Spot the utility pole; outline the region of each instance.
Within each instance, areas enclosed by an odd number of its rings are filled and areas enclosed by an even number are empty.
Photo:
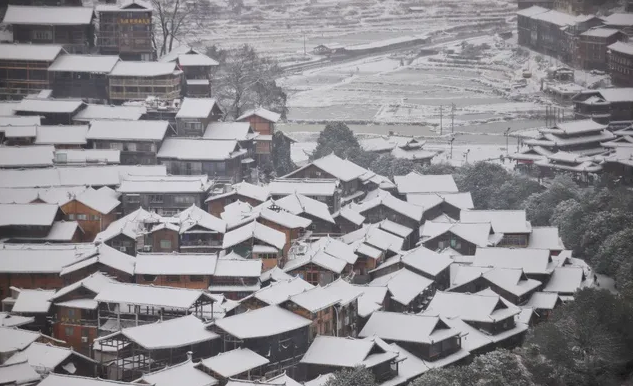
[[[509,155],[509,133],[511,129],[510,127],[505,131],[506,141],[506,154]]]
[[[452,136],[449,142],[450,144],[450,157],[452,161],[453,158],[453,141],[456,139],[453,137]]]
[[[442,135],[443,131],[443,107],[441,104],[439,108],[440,114],[440,135]]]
[[[451,105],[451,133],[454,133],[454,119],[455,105],[453,102]]]

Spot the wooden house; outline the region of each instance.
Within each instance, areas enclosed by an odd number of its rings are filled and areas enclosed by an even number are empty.
[[[266,358],[247,348],[237,348],[233,350],[226,351],[215,356],[204,359],[197,365],[198,369],[208,374],[221,385],[225,385],[229,382],[234,383],[240,380],[251,381],[257,381],[264,378],[266,374],[265,370],[270,361]]]
[[[203,138],[213,140],[233,140],[237,141],[242,149],[246,150],[246,158],[242,160],[243,166],[252,167],[256,164],[256,155],[255,142],[260,135],[254,131],[248,122],[212,122],[207,125]]]
[[[299,277],[293,277],[284,274],[284,280],[271,280],[259,290],[241,300],[238,309],[238,313],[261,308],[273,305],[278,305],[284,302],[291,297],[307,290],[316,288]],[[264,275],[273,271],[273,269],[264,273]]]
[[[87,125],[94,120],[114,120],[137,121],[144,117],[147,113],[147,107],[139,105],[120,106],[93,104],[87,104],[87,106],[73,117],[73,124]]]
[[[103,120],[99,121],[92,121],[86,137],[94,149],[112,149],[121,151],[121,163],[125,165],[145,165],[156,164],[156,155],[161,143],[167,132],[169,125],[167,121],[122,121]]]
[[[192,359],[187,359],[186,361],[181,363],[158,370],[144,375],[139,379],[135,381],[135,384],[150,385],[157,385],[168,384],[174,379],[182,379],[195,380],[195,384],[204,385],[212,385],[219,381],[210,375],[206,374],[199,364],[194,363]]]
[[[489,267],[522,269],[525,274],[528,278],[536,280],[542,283],[547,283],[550,279],[555,267],[549,250],[541,249],[515,248],[508,248],[496,247],[494,248],[478,248],[472,263],[473,267]]]
[[[172,252],[170,253],[150,253],[152,254],[141,253],[137,254],[136,259],[135,271],[136,283],[148,285],[150,284],[164,286],[204,290],[208,288],[211,282],[211,278],[216,269],[217,257],[215,254],[177,254]]]
[[[123,211],[124,216],[142,207],[163,216],[172,216],[194,205],[200,207],[212,184],[207,175],[195,176],[128,176],[123,179],[117,191],[122,195]]]
[[[53,91],[53,95],[58,98],[79,98],[106,102],[108,99],[108,91],[107,76],[119,61],[119,56],[81,55],[61,55],[48,67],[50,83],[50,86]]]
[[[223,213],[226,206],[237,201],[247,203],[253,207],[260,205],[268,199],[270,195],[268,187],[254,185],[244,181],[231,185],[225,185],[221,192],[214,189],[209,197],[205,201],[208,208],[208,212],[215,216],[219,216]]]
[[[424,208],[423,220],[433,220],[443,215],[455,220],[459,220],[461,211],[464,210],[475,209],[470,192],[460,192],[458,193],[412,193],[406,194],[406,201],[410,203]]]
[[[25,349],[14,355],[3,364],[6,366],[26,362],[34,368],[38,374],[44,377],[50,376],[52,374],[72,374],[77,376],[92,377],[96,376],[97,372],[97,363],[90,357],[76,351],[72,348],[61,347],[46,343],[33,342]]]
[[[147,231],[164,222],[161,216],[147,211],[140,207],[138,210],[127,215],[113,222],[103,231],[98,234],[95,238],[95,243],[108,245],[120,251],[128,254],[134,256],[138,250],[143,250],[146,243],[144,236]]]
[[[336,232],[342,234],[346,234],[354,231],[360,229],[366,218],[364,216],[348,207],[345,207],[334,213],[333,215],[336,225]]]
[[[217,121],[222,117],[223,113],[216,100],[209,98],[184,98],[179,110],[175,117],[176,121],[176,134],[181,137],[202,137],[209,123]]]
[[[261,256],[271,253],[278,255],[277,265],[282,266],[285,264],[291,245],[298,239],[304,235],[306,230],[310,227],[312,221],[286,211],[272,205],[261,210],[257,219],[258,222],[268,227],[281,232],[285,235],[285,243],[280,252],[275,248],[271,249],[261,248],[264,246],[253,246],[253,257],[260,258],[267,262],[266,256]],[[274,267],[265,264],[264,271]]]
[[[78,222],[84,233],[85,241],[92,241],[98,233],[106,229],[112,222],[116,220],[118,210],[120,203],[117,193],[106,187],[103,187],[97,190],[89,188],[77,195],[72,196],[69,201],[60,206],[66,220]]]
[[[222,340],[222,351],[228,351],[240,348],[247,348],[258,354],[267,358],[270,362],[266,365],[265,372],[279,373],[285,371],[290,377],[294,375],[295,367],[309,346],[309,327],[312,321],[278,306],[270,306],[216,320],[215,324],[208,328],[220,335]]]
[[[377,278],[397,271],[404,268],[416,274],[434,281],[434,287],[442,290],[450,287],[450,268],[453,260],[446,255],[440,254],[424,247],[418,247],[403,254],[392,257],[381,264],[370,272],[372,278]]]
[[[81,150],[87,146],[87,141],[86,136],[89,129],[89,125],[74,125],[70,126],[50,125],[37,125],[33,144],[38,145],[50,145],[54,146],[56,150],[63,149],[70,149]]]
[[[331,213],[336,213],[341,208],[341,195],[338,180],[334,179],[313,179],[291,178],[276,178],[267,185],[272,199],[276,200],[295,193],[301,194],[312,199],[326,203]]]
[[[422,227],[421,242],[424,247],[434,251],[441,251],[450,248],[460,254],[470,256],[474,255],[477,249],[490,246],[495,246],[499,242],[502,235],[500,234],[495,235],[492,227],[489,222],[458,223],[447,223],[427,221]]]
[[[612,85],[620,87],[633,87],[633,44],[620,42],[614,42],[607,47],[609,53],[608,58],[608,69],[611,75]]]
[[[10,288],[11,292],[10,296],[2,299],[2,309],[6,312],[24,317],[32,318],[32,322],[23,328],[34,331],[39,331],[47,335],[51,335],[51,327],[48,320],[51,315],[51,303],[49,299],[55,292],[55,290],[33,289],[23,289],[11,286]]]
[[[607,28],[595,28],[579,34],[577,44],[577,61],[582,68],[588,70],[600,70],[604,71],[608,69],[608,59],[607,48],[617,42],[626,38],[625,34],[617,29]]]
[[[528,302],[524,304],[524,307],[533,309],[536,316],[532,321],[535,325],[540,322],[547,321],[552,314],[553,310],[558,306],[562,305],[562,302],[558,294],[559,293],[555,293],[535,292],[528,301]]]
[[[403,268],[396,271],[376,278],[367,284],[370,286],[386,286],[391,296],[391,301],[389,302],[387,310],[397,312],[419,312],[425,308],[436,289],[436,286],[433,280],[413,272],[406,268]],[[389,261],[388,259],[385,264]]]
[[[602,18],[604,24],[606,28],[614,28],[622,31],[626,33],[629,37],[633,36],[633,18],[631,10],[627,10],[626,13],[613,13],[610,15]],[[632,6],[630,0],[627,5]]]
[[[109,87],[108,91],[109,101],[120,104],[125,101],[136,100],[142,101],[151,96],[163,100],[173,100],[181,97],[181,89],[182,71],[178,70],[175,63],[149,62],[141,62],[121,61],[117,63],[108,76]]]
[[[225,298],[233,300],[238,300],[247,296],[260,289],[260,284],[259,280],[262,270],[262,260],[244,259],[234,254],[228,254],[219,258],[208,289],[209,292],[217,294],[223,294]]]
[[[14,43],[52,44],[61,45],[70,53],[89,53],[94,44],[94,27],[95,15],[93,7],[68,7],[58,6],[50,7],[9,5],[2,23],[12,26]]]
[[[254,131],[258,133],[256,149],[257,161],[263,164],[270,159],[272,151],[272,137],[275,133],[275,125],[281,118],[280,114],[261,108],[258,108],[246,112],[236,119],[236,121],[249,122]]]
[[[361,288],[354,286],[344,279],[339,279],[323,287],[324,290],[334,296],[339,298],[339,302],[335,306],[334,336],[345,337],[353,337],[357,336],[359,329],[359,298],[364,295]]]
[[[74,283],[97,272],[101,272],[122,282],[129,282],[133,281],[134,275],[134,267],[135,261],[133,257],[104,244],[100,244],[78,256],[76,260],[64,267],[59,274],[64,280],[65,284]]]
[[[283,232],[269,226],[256,221],[251,221],[244,225],[235,228],[229,231],[225,234],[223,239],[222,248],[226,250],[230,250],[243,257],[248,259],[253,258],[255,254],[265,254],[265,270],[269,269],[283,262],[284,258],[283,254],[286,243],[286,236]],[[269,251],[263,253],[263,247],[268,247]]]
[[[180,221],[179,236],[179,250],[183,253],[206,253],[219,251],[222,247],[222,242],[227,229],[227,225],[225,221],[206,212],[198,206],[192,205],[188,208],[174,216]]]
[[[315,233],[326,234],[332,233],[336,226],[334,219],[330,213],[327,204],[313,199],[297,193],[294,193],[275,201],[271,201],[272,204],[293,214],[307,219],[313,221],[308,229]]]
[[[291,257],[283,267],[284,271],[292,276],[298,276],[313,285],[325,285],[339,278],[342,274],[351,272],[358,257],[350,246],[346,246],[338,240],[325,237],[314,243],[306,245],[298,245],[295,249],[290,252]]]
[[[526,214],[524,210],[462,210],[460,217],[462,223],[484,223],[489,222],[492,227],[492,232],[502,236],[499,240],[493,239],[495,245],[500,247],[525,248],[529,245],[529,241],[532,230],[531,224],[526,218]]]
[[[97,46],[101,55],[118,55],[124,60],[135,60],[150,61],[155,59],[155,52],[152,42],[153,27],[152,20],[152,7],[147,2],[131,0],[123,2],[119,5],[113,4],[98,4],[96,10],[99,20],[99,29],[97,37]]]
[[[4,99],[20,99],[28,95],[38,93],[43,90],[50,88],[48,68],[60,55],[65,52],[61,45],[42,45],[20,44],[0,44],[0,96]]]
[[[85,103],[79,99],[54,99],[34,97],[26,97],[14,108],[16,115],[25,116],[40,116],[42,125],[68,125],[72,124],[72,117],[85,107]]]
[[[516,305],[521,305],[527,302],[543,285],[540,281],[528,278],[521,268],[502,268],[486,267],[461,266],[457,267],[453,267],[454,273],[449,292],[470,293],[476,293],[489,288],[496,293],[512,303]]]
[[[34,203],[32,204],[0,204],[0,237],[7,238],[45,238],[50,232],[52,227],[55,222],[61,220],[63,215],[58,206],[49,204]]]
[[[615,88],[591,90],[582,91],[573,98],[575,119],[592,119],[600,123],[606,124],[610,122],[625,121],[629,121],[633,120],[633,98],[631,94],[633,87],[627,88]]]
[[[178,66],[183,72],[185,79],[185,83],[183,86],[185,96],[192,97],[203,98],[211,96],[211,78],[215,68],[220,64],[217,61],[187,46],[184,46],[176,48],[159,60],[162,62],[176,62]]]
[[[281,307],[312,321],[310,328],[309,337],[310,341],[314,340],[318,335],[334,336],[337,331],[335,311],[335,306],[339,303],[340,297],[327,290],[319,286],[313,288],[289,297],[290,298],[279,305]]]

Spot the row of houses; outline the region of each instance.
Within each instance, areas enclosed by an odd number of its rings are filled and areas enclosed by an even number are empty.
[[[582,15],[576,16],[559,11],[536,6],[517,11],[518,44],[558,59],[572,66],[588,70],[601,70],[610,72],[613,85],[620,87],[630,87],[633,72],[633,45],[628,42],[633,30],[633,13],[613,14],[607,17],[602,18],[592,15]]]

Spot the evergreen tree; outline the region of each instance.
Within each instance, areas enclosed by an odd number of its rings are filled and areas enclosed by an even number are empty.
[[[363,366],[359,366],[352,369],[345,369],[335,372],[333,377],[326,382],[324,386],[377,386],[373,374]]]

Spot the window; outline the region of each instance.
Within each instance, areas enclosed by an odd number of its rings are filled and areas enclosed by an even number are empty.
[[[190,275],[190,281],[193,282],[200,282],[204,281],[204,277],[201,275]]]
[[[72,327],[65,327],[65,336],[73,336],[74,334],[74,328]]]
[[[67,163],[67,155],[66,153],[62,153],[56,152],[55,155],[55,162],[60,163]]]
[[[160,248],[163,249],[171,249],[172,245],[171,240],[160,240]]]
[[[178,275],[167,275],[166,277],[166,281],[171,282],[179,282],[180,280],[180,276]]]
[[[110,143],[109,145],[111,150],[118,150],[122,151],[123,149],[123,144],[119,143]]]
[[[307,272],[306,277],[306,281],[314,285],[318,284],[319,280],[319,273],[317,272]]]
[[[127,201],[129,203],[140,203],[140,195],[136,194],[126,195]]]
[[[82,330],[81,328],[81,333],[82,337],[84,337],[88,338],[89,336],[89,329],[85,328],[83,328]]]
[[[195,198],[192,196],[175,196],[174,199],[175,203],[180,204],[194,204],[195,202]]]
[[[150,203],[163,203],[163,196],[161,195],[150,195]]]
[[[143,280],[148,282],[152,282],[156,280],[156,275],[150,275],[147,274],[143,275]]]
[[[53,31],[33,31],[33,38],[36,40],[51,40],[53,39],[52,32]]]
[[[88,215],[84,214],[77,214],[76,218],[78,219],[76,220],[88,220]]]
[[[91,218],[94,221],[99,221],[101,217],[98,215],[92,215]]]
[[[70,319],[75,319],[75,310],[73,309],[67,309],[67,317]]]
[[[124,147],[124,150],[127,151],[136,151],[137,149],[136,143],[126,143]]]
[[[69,214],[68,216],[68,220],[75,220],[75,214]]]

